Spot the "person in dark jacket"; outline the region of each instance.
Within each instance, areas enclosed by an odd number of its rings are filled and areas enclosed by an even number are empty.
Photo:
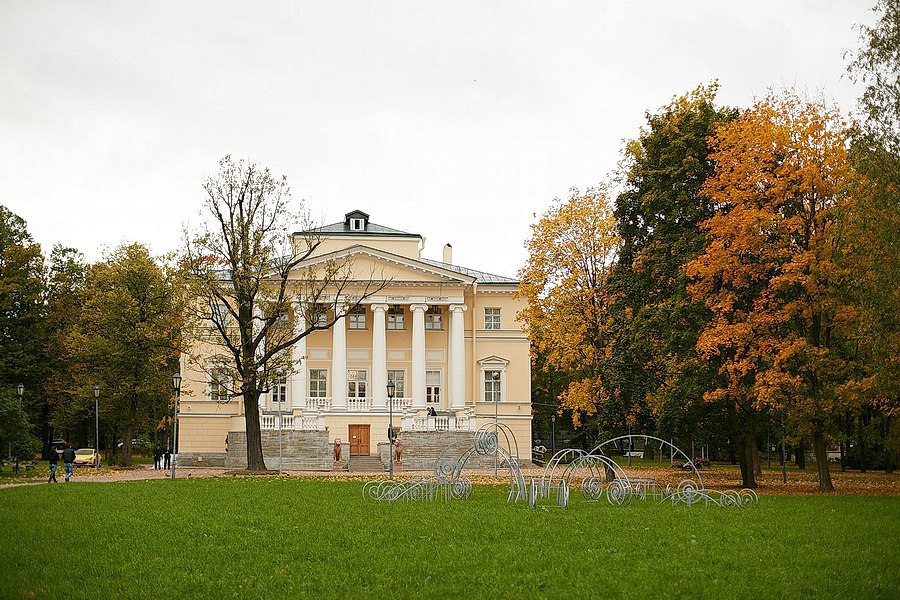
[[[167,445],[165,449],[164,454],[164,466],[165,470],[170,468],[171,454],[170,450]]]
[[[55,474],[58,466],[59,454],[54,446],[50,451],[49,463],[50,475],[48,479],[48,483],[53,482],[58,482]]]
[[[160,463],[162,455],[162,451],[160,445],[157,445],[153,451],[154,465],[154,469],[157,470],[161,469]]]
[[[62,455],[62,459],[65,467],[65,481],[68,482],[73,473],[73,465],[76,455],[74,449],[67,443]]]

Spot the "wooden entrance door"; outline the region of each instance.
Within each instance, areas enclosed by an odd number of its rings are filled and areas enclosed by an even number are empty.
[[[370,425],[349,425],[349,436],[350,452],[351,456],[367,456],[370,454],[369,435]]]

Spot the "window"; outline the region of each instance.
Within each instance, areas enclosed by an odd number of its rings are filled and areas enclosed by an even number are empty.
[[[366,330],[366,308],[362,305],[358,305],[351,310],[348,314],[349,329],[360,330]]]
[[[314,304],[310,306],[307,319],[308,326],[322,327],[326,327],[328,323],[328,306],[324,304]]]
[[[501,370],[484,370],[484,402],[501,402]]]
[[[426,371],[426,403],[440,403],[441,391],[441,372],[437,370]]]
[[[404,308],[401,306],[391,306],[388,310],[387,330],[401,330],[405,329],[404,324]]]
[[[271,397],[273,406],[279,406],[286,402],[287,398],[287,381],[285,375],[279,374],[276,378],[271,389],[272,396]]]
[[[364,230],[365,223],[364,219],[358,218],[351,218],[350,221],[350,229],[354,231],[360,231]]]
[[[485,308],[485,329],[490,330],[500,330],[500,308]]]
[[[438,330],[442,330],[442,308],[439,306],[432,306],[427,310],[425,317],[425,329]]]
[[[232,326],[232,316],[230,313],[227,305],[223,303],[212,305],[211,309],[210,320],[216,325],[220,325],[225,328]]]
[[[223,403],[229,400],[228,386],[230,381],[229,370],[225,367],[220,365],[210,368],[208,376],[208,389],[207,400]]]
[[[362,398],[366,397],[367,387],[367,370],[351,369],[347,370],[347,397],[352,398]]]
[[[387,370],[387,376],[388,382],[393,382],[395,386],[395,398],[400,398],[405,397],[405,371],[401,370]]]
[[[327,369],[309,369],[309,397],[314,398],[323,398],[327,397]]]

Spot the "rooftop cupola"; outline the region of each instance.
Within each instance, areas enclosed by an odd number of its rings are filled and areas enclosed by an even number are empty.
[[[368,214],[359,210],[355,210],[346,214],[344,223],[348,231],[356,232],[355,231],[363,232],[367,230],[369,218]]]

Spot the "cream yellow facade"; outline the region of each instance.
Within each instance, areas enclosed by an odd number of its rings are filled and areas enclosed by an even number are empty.
[[[512,430],[522,459],[531,457],[531,383],[529,342],[515,316],[524,306],[514,296],[519,282],[453,264],[448,245],[441,261],[422,259],[423,237],[371,223],[365,213],[358,211],[347,214],[344,221],[316,230],[322,241],[315,255],[302,265],[297,277],[333,258],[351,261],[351,280],[361,282],[377,279],[388,283],[366,299],[356,313],[341,318],[331,329],[312,332],[292,347],[293,357],[300,365],[278,388],[260,398],[262,429],[326,432],[328,441],[338,438],[351,444],[352,455],[378,454],[378,445],[387,442],[389,418],[403,440],[403,432],[432,432],[437,443],[444,432],[472,432],[495,419]],[[243,404],[239,399],[223,403],[211,387],[207,368],[184,357],[182,361],[182,396],[179,417],[179,455],[190,464],[217,464],[223,459],[229,434],[244,432]],[[387,396],[387,381],[394,383],[396,391],[391,407]],[[192,355],[208,355],[214,350],[200,346]],[[295,326],[303,330],[307,324],[298,318]]]

